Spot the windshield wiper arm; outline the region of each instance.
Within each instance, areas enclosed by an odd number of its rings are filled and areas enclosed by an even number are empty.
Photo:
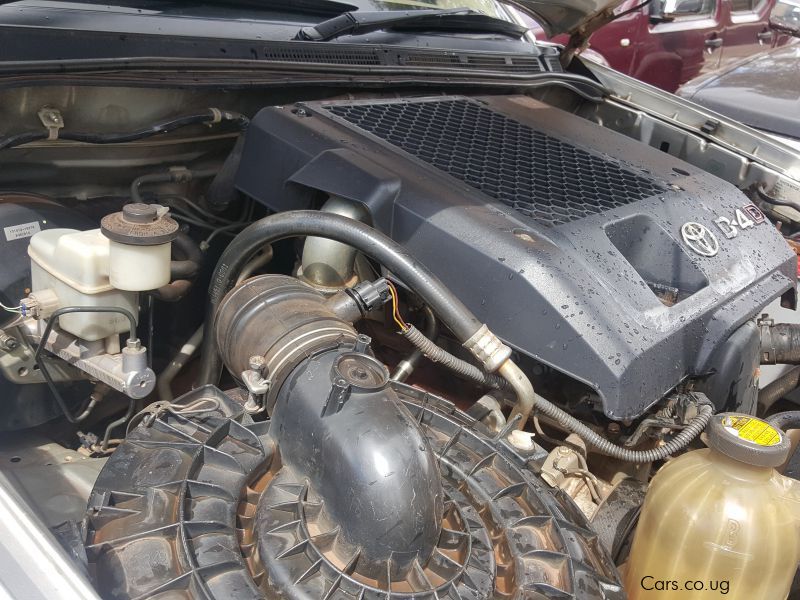
[[[303,27],[295,37],[296,40],[313,41],[328,41],[346,35],[363,34],[389,28],[467,31],[476,31],[502,34],[518,38],[525,34],[526,28],[504,20],[482,14],[466,8],[399,11],[348,12],[322,22],[315,26]]]

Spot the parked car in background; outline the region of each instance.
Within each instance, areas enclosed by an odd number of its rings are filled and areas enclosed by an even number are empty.
[[[774,136],[795,147],[800,149],[800,46],[789,46],[768,51],[737,63],[716,73],[695,79],[681,88],[678,93],[683,97]]]
[[[644,7],[639,0],[626,0],[616,10],[618,18],[596,31],[590,39],[590,48],[594,55],[587,58],[601,61],[617,70],[665,90],[674,92],[684,83],[698,76],[709,73],[766,49],[786,44],[792,37],[771,26],[770,17],[776,5],[775,0],[655,0]],[[792,5],[781,2],[780,12],[792,15]],[[541,40],[544,32],[533,23],[533,30]],[[558,36],[551,41],[566,44],[569,38]]]
[[[780,30],[791,35],[797,36],[800,31],[800,0],[783,0],[777,3],[771,14],[771,25],[775,30]]]

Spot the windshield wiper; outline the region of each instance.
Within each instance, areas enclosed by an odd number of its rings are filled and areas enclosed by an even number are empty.
[[[522,37],[528,29],[510,22],[476,12],[466,8],[431,10],[356,12],[348,12],[322,22],[315,26],[303,27],[295,37],[296,40],[313,41],[329,41],[345,35],[359,35],[389,28],[413,30],[462,31],[496,33],[517,38]]]

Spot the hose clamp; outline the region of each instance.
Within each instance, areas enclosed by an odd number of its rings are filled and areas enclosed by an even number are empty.
[[[760,330],[760,360],[761,364],[777,364],[777,354],[772,333],[774,324],[774,320],[770,318],[768,314],[763,314],[757,321],[757,325]]]
[[[485,323],[470,338],[463,343],[463,347],[470,351],[482,364],[485,370],[490,373],[497,371],[502,364],[511,356],[511,348],[505,345],[495,334],[491,332]]]

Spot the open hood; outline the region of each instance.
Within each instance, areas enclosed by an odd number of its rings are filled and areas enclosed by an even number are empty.
[[[570,34],[574,40],[585,40],[597,29],[614,18],[613,10],[625,0],[508,0],[508,4],[514,5],[534,18],[542,27],[548,37],[564,33]]]

